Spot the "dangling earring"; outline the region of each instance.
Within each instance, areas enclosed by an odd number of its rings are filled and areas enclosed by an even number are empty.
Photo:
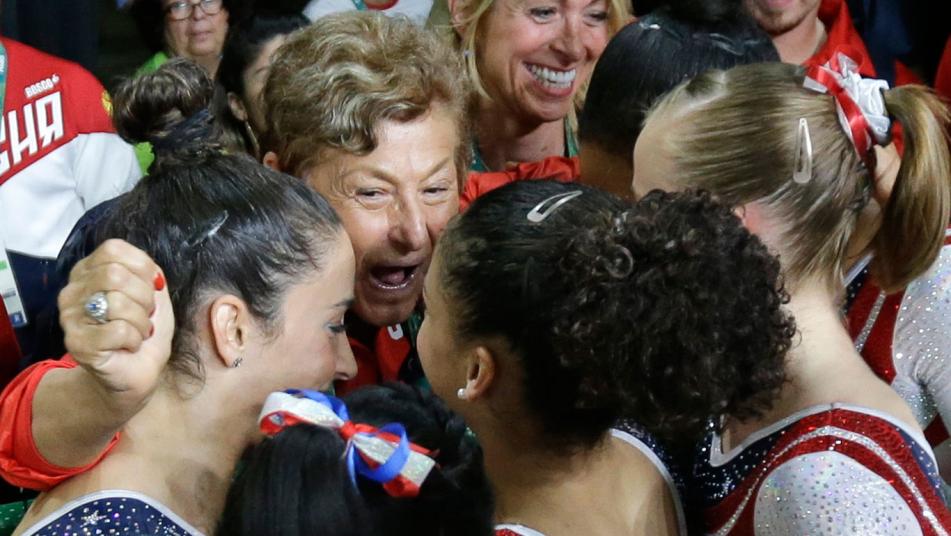
[[[260,158],[260,148],[259,143],[253,129],[246,119],[243,123],[246,139],[250,142],[252,153],[256,158]]]
[[[457,397],[461,400],[465,400],[467,399],[466,392],[465,388],[459,388],[456,393]]]

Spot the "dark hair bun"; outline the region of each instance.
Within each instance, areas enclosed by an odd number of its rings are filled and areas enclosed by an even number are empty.
[[[157,162],[216,148],[218,141],[218,134],[213,118],[207,111],[214,92],[214,84],[202,67],[184,58],[174,58],[163,64],[156,71],[127,80],[118,87],[113,100],[114,107],[113,118],[117,132],[125,140],[134,144],[146,142],[152,143]]]

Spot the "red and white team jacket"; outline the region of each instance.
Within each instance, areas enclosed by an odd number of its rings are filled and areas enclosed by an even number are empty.
[[[110,118],[111,102],[102,85],[79,65],[51,56],[12,40],[0,38],[7,52],[8,69],[6,91],[0,128],[0,226],[7,251],[40,258],[55,258],[72,227],[85,211],[99,203],[131,189],[141,174],[132,147],[116,135]]]

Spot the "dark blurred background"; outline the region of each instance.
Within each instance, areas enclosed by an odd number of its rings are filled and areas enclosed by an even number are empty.
[[[118,8],[116,0],[2,0],[2,34],[48,52],[80,63],[97,76],[107,88],[113,88],[121,77],[130,75],[150,54],[129,15]],[[865,39],[876,65],[889,65],[889,58],[902,60],[925,80],[930,82],[951,29],[951,1],[897,0],[847,0],[856,27]],[[251,9],[285,9],[306,4],[306,0],[258,0]],[[642,15],[663,4],[663,0],[634,0],[635,14]]]
[[[151,55],[140,37],[133,21],[127,13],[119,11],[115,0],[2,0],[2,35],[25,43],[47,52],[79,63],[95,74],[107,87],[113,87],[120,76],[127,76]]]

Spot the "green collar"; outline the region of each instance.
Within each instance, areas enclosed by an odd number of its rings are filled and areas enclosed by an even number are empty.
[[[578,152],[577,141],[574,134],[569,124],[568,117],[563,120],[566,144],[564,156],[571,157],[577,156]],[[486,165],[479,149],[478,140],[473,136],[472,145],[472,159],[470,165],[470,171],[479,172],[487,172],[491,171]]]

